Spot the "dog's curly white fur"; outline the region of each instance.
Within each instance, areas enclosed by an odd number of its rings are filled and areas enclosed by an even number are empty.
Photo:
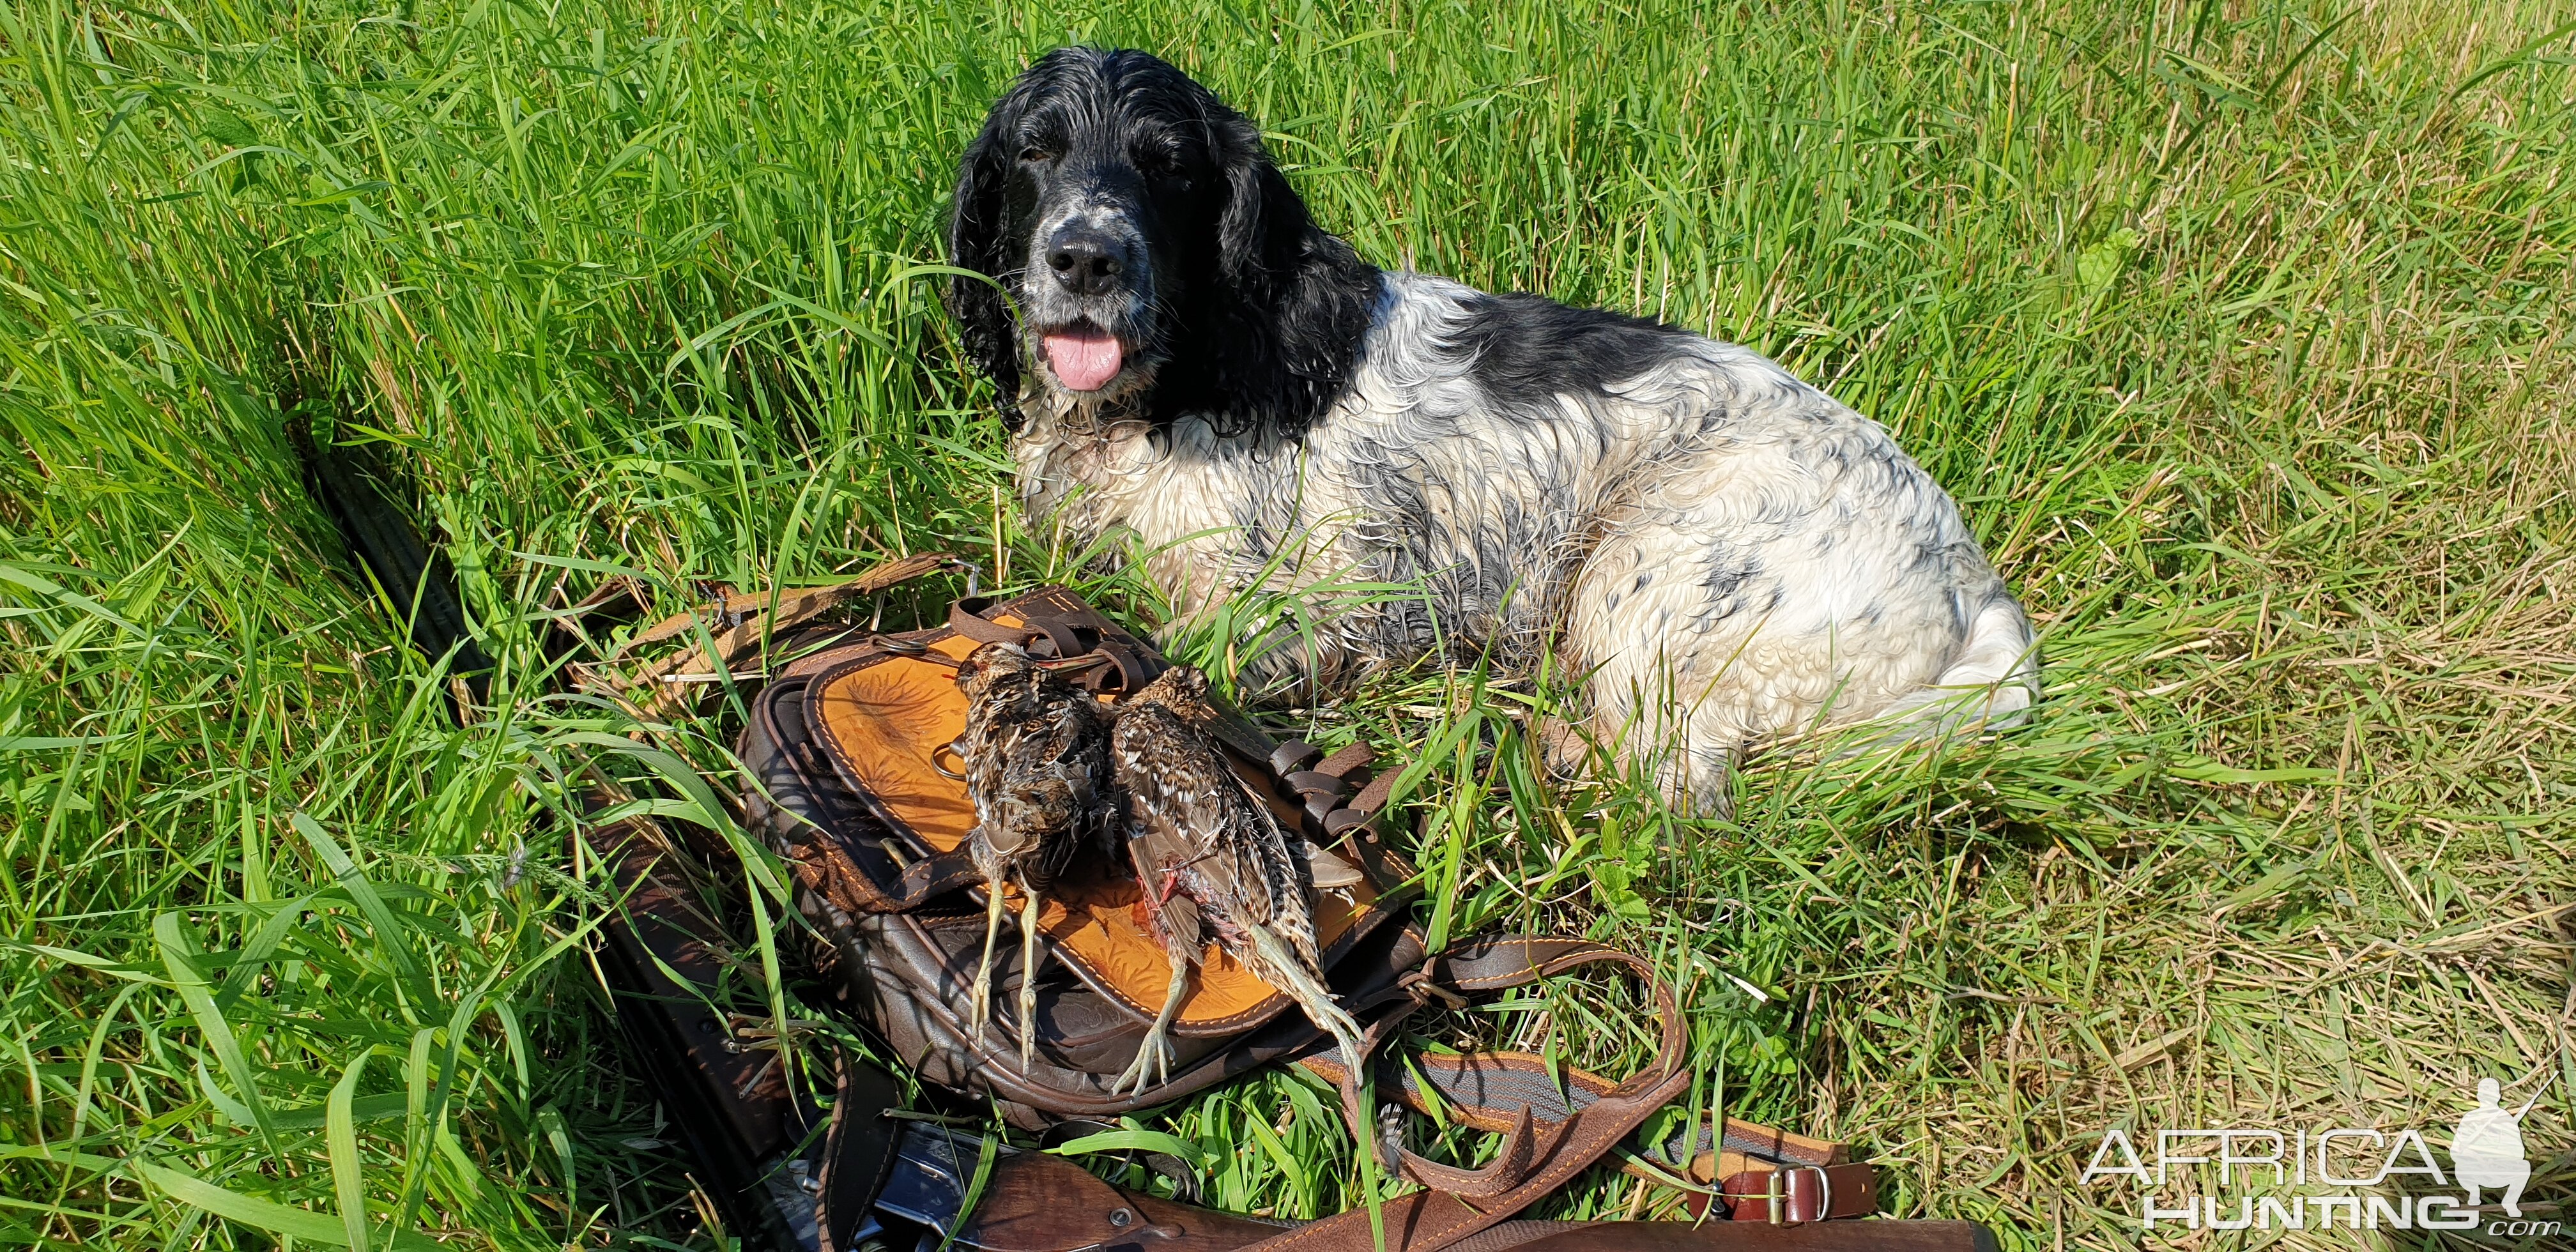
[[[1132,529],[1154,579],[1189,614],[1260,584],[1293,592],[1351,580],[1421,589],[1335,612],[1289,666],[1328,688],[1445,647],[1525,666],[1547,649],[1585,679],[1594,739],[1653,766],[1668,795],[1708,808],[1724,805],[1726,769],[1746,746],[1829,727],[1871,722],[1896,737],[2013,720],[2038,694],[2034,633],[1947,496],[1882,428],[1750,350],[1634,319],[1369,266],[1308,220],[1246,122],[1176,70],[1141,53],[1065,49],[1038,62],[996,107],[962,174],[952,238],[959,266],[996,276],[1019,297],[1017,315],[985,285],[961,280],[951,292],[979,362],[1017,398],[1013,446],[1024,503],[1081,537]]]

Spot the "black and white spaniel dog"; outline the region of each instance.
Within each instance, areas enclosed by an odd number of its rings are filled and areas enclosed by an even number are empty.
[[[1257,127],[1176,68],[1143,52],[1064,48],[1032,64],[995,106],[962,162],[949,241],[959,276],[948,293],[969,354],[1003,396],[1024,506],[1083,540],[1125,527],[1140,539],[1148,572],[1186,615],[1250,590],[1313,593],[1323,585],[1404,584],[1414,592],[1317,616],[1321,633],[1284,655],[1294,673],[1333,689],[1376,669],[1447,651],[1528,667],[1551,648],[1561,672],[1583,674],[1592,738],[1646,765],[1678,803],[1723,808],[1728,767],[1748,745],[1863,721],[1905,738],[2014,719],[2038,694],[2034,631],[1945,494],[1883,429],[1752,351],[1648,321],[1376,267],[1318,225],[1265,152]]]

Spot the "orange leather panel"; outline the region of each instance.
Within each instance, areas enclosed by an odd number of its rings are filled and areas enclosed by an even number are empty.
[[[955,685],[953,667],[897,655],[831,678],[808,693],[808,712],[870,793],[929,847],[942,852],[958,847],[975,821],[963,782],[941,774],[932,762],[935,751],[952,770],[960,764],[944,750],[964,729],[968,702]],[[1095,878],[1073,874],[1041,905],[1040,926],[1062,956],[1089,982],[1147,1017],[1159,1010],[1167,993],[1169,966],[1161,947],[1144,928],[1139,885],[1124,873],[1106,872]],[[1176,1034],[1212,1035],[1236,1032],[1285,1007],[1285,998],[1211,945],[1175,1026]],[[1365,883],[1350,889],[1359,906],[1328,893],[1317,900],[1318,943],[1326,950],[1349,929],[1376,892]],[[929,646],[947,658],[961,659],[978,645],[953,635]],[[1020,904],[1016,887],[1004,887],[1006,904],[1015,914]],[[1018,619],[1000,615],[998,623],[1015,626]]]
[[[975,823],[973,809],[961,781],[943,776],[933,764],[932,753],[942,753],[964,730],[968,702],[955,685],[955,668],[924,660],[893,656],[839,676],[808,691],[808,712],[878,801],[936,853],[955,849]],[[933,651],[960,660],[977,645],[971,640],[953,636],[930,646]]]

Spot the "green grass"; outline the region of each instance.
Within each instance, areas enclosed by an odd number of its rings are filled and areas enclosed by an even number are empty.
[[[999,511],[1000,433],[926,281],[953,157],[1025,57],[1067,39],[1147,46],[1193,70],[1263,123],[1322,220],[1379,260],[1656,315],[1759,347],[1887,424],[1954,494],[2045,630],[2051,697],[2030,727],[1927,758],[1756,763],[1731,823],[1676,823],[1627,786],[1553,784],[1532,766],[1513,694],[1429,675],[1279,721],[1429,756],[1421,853],[1450,934],[1501,923],[1590,932],[1654,955],[1687,984],[1703,1102],[1867,1146],[1890,1171],[1895,1211],[1990,1220],[2013,1249],[2134,1246],[2133,1200],[2075,1182],[2102,1126],[2449,1126],[2478,1075],[2547,1094],[2525,1125],[2544,1198],[2570,1190],[2576,771],[2576,79],[2564,1],[2262,0],[1560,5],[940,4],[74,4],[15,0],[0,24],[0,979],[0,1240],[60,1246],[303,1247],[393,1226],[462,1247],[710,1246],[653,1108],[624,1080],[579,937],[587,885],[562,848],[579,733],[621,727],[599,706],[543,698],[530,613],[588,561],[640,570],[674,608],[701,582],[801,584],[933,546],[979,551],[1015,585],[1066,572],[1067,556]],[[447,537],[502,674],[494,710],[463,730],[303,493],[281,429],[291,418],[389,444]],[[1354,1201],[1348,1144],[1306,1086],[1276,1075],[1185,1103],[1152,1123],[1205,1143],[1214,1200],[1305,1215]],[[1457,1031],[1634,1063],[1635,1043],[1596,996]],[[1601,1170],[1552,1205],[1563,1214],[1668,1210],[1674,1197]],[[669,737],[720,770],[720,718]]]

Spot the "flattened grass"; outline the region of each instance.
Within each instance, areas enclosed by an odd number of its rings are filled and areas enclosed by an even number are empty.
[[[2540,1199],[2567,1193],[2576,620],[2569,614],[2575,87],[2564,8],[2543,3],[1786,5],[960,6],[821,5],[10,6],[0,18],[0,568],[0,987],[0,1238],[49,1245],[261,1247],[409,1233],[469,1247],[712,1241],[652,1108],[621,1078],[578,941],[583,868],[560,852],[582,733],[620,727],[610,710],[545,699],[533,615],[554,585],[630,568],[677,607],[702,583],[797,584],[932,546],[975,551],[1009,584],[1079,571],[1001,508],[1000,440],[925,281],[954,152],[1025,56],[1070,38],[1166,53],[1263,121],[1321,218],[1380,260],[1657,315],[1759,347],[1889,425],[1953,492],[2046,630],[2051,700],[2028,729],[1921,758],[1757,763],[1731,823],[1675,822],[1630,786],[1548,780],[1523,736],[1530,687],[1424,674],[1282,722],[1427,758],[1420,854],[1450,934],[1498,923],[1590,932],[1656,955],[1689,989],[1702,1104],[1864,1143],[1892,1173],[1898,1211],[1990,1219],[2014,1248],[2133,1246],[2134,1197],[2075,1180],[2104,1125],[2449,1125],[2479,1075],[2544,1098],[2525,1124]],[[500,674],[496,713],[463,729],[303,496],[282,425],[294,419],[390,445],[452,550]],[[1303,1215],[1352,1203],[1348,1143],[1293,1075],[1195,1099],[1152,1124],[1204,1144],[1212,1199]],[[1427,1023],[1433,1041],[1505,1040],[1617,1069],[1643,1046],[1606,997],[1568,991],[1504,1021]],[[1566,1215],[1667,1211],[1673,1197],[1602,1170],[1557,1202]],[[709,769],[724,765],[714,722],[668,737]],[[1149,597],[1082,575],[1141,619]]]

